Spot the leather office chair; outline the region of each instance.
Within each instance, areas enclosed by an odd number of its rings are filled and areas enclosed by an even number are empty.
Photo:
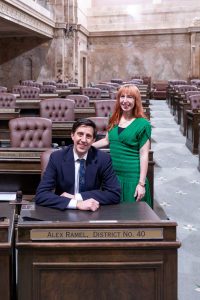
[[[15,108],[16,102],[16,98],[13,94],[9,93],[0,93],[0,108],[8,109],[9,108]]]
[[[185,94],[185,99],[186,101],[190,101],[189,98],[191,96],[198,94],[200,94],[200,91],[199,90],[196,90],[192,91],[186,91]]]
[[[195,112],[200,112],[200,94],[195,94],[197,95],[191,95],[189,98],[191,106],[192,111]]]
[[[20,98],[23,99],[39,99],[39,97],[40,89],[36,87],[28,86],[24,87],[23,86],[20,90]]]
[[[108,117],[89,117],[88,119],[92,120],[96,125],[97,131],[97,135],[96,140],[98,140],[104,137],[105,137],[107,131],[108,121]]]
[[[0,93],[6,93],[7,91],[7,87],[0,86]]]
[[[31,80],[23,80],[21,83],[21,85],[26,86],[31,86],[31,84],[35,81]]]
[[[95,107],[95,111],[96,117],[109,117],[111,116],[115,106],[116,102],[116,100],[98,100],[94,102]]]
[[[61,122],[70,121],[74,121],[75,116],[74,114],[74,110],[75,104],[74,100],[59,98],[52,98],[50,99],[45,99],[41,101],[40,102],[40,116],[44,118],[47,118],[54,122]]]
[[[21,118],[16,118],[9,121],[10,138],[11,146],[11,147],[24,148],[51,148],[52,138],[52,122],[51,120],[39,117],[19,117]]]
[[[59,89],[68,89],[68,84],[66,83],[56,83],[56,88]]]
[[[53,149],[49,149],[41,153],[40,158],[41,173],[41,177],[42,177],[46,169],[51,153],[59,149],[55,149],[51,148]]]
[[[167,91],[168,83],[162,82],[156,82],[154,83],[153,84],[153,88],[151,92],[151,95],[152,99],[158,99],[162,100],[166,99],[167,95]]]
[[[48,81],[43,81],[43,85],[52,85],[56,86],[56,82],[53,80],[46,80]]]
[[[80,108],[89,107],[89,97],[84,95],[78,95],[74,94],[72,95],[68,95],[67,98],[68,99],[74,100],[75,104],[75,108]]]
[[[101,98],[101,89],[97,88],[89,87],[85,88],[82,89],[82,94],[89,97],[90,98]]]
[[[40,91],[42,94],[45,93],[54,93],[52,94],[56,93],[56,86],[54,85],[44,85],[40,87]]]
[[[20,90],[24,87],[26,86],[18,85],[14,85],[12,89],[12,93],[15,94],[20,94]]]

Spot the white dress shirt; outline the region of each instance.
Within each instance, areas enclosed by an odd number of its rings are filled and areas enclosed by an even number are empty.
[[[81,194],[79,192],[79,176],[80,162],[79,160],[80,158],[74,150],[73,148],[74,159],[75,167],[75,173],[74,190],[75,198],[72,198],[67,206],[67,208],[72,209],[76,209],[78,200],[79,201],[81,201],[83,200]],[[87,159],[87,154],[89,153],[87,153],[80,159]]]

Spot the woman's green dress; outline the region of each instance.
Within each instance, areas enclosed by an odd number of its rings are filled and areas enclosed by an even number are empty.
[[[113,167],[117,175],[121,185],[121,202],[134,202],[135,200],[134,195],[136,187],[139,181],[140,173],[140,149],[146,142],[151,136],[151,126],[148,120],[144,118],[137,118],[119,134],[118,132],[118,126],[116,126],[109,131],[108,134],[110,145],[110,152],[113,164]],[[146,177],[146,190],[144,198],[141,200],[148,203],[152,208],[152,201],[150,193],[149,183]]]

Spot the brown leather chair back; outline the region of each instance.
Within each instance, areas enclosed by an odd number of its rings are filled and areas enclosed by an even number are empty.
[[[88,119],[92,120],[96,125],[97,131],[97,135],[106,135],[108,123],[108,117],[89,117]]]
[[[51,120],[39,117],[23,117],[19,118],[16,118],[9,121],[10,138],[11,146],[11,147],[28,148],[51,148],[52,138],[52,124]]]
[[[40,116],[46,118],[50,119],[54,122],[61,122],[70,121],[74,121],[74,111],[75,103],[73,100],[60,98],[52,98],[50,99],[45,99],[41,101],[40,102]]]
[[[58,90],[61,89],[68,89],[68,84],[66,83],[56,83],[56,87]]]
[[[200,94],[195,94],[197,95],[193,95],[189,97],[190,102],[192,111],[199,111],[200,109]]]
[[[46,80],[48,81],[43,81],[43,85],[52,85],[56,86],[56,82],[52,80]]]
[[[68,95],[67,98],[68,99],[74,100],[75,102],[75,108],[80,108],[89,107],[89,97],[84,95],[78,95],[74,94],[72,95]]]
[[[97,88],[89,87],[85,88],[83,88],[82,91],[83,95],[85,95],[89,97],[90,98],[101,98],[101,89]]]
[[[94,102],[95,108],[95,112],[97,117],[109,117],[111,116],[115,106],[116,102],[115,100],[98,100]]]
[[[0,93],[0,108],[8,109],[9,108],[15,108],[16,101],[16,97],[13,94],[9,93]]]
[[[7,87],[0,86],[0,93],[6,93],[7,91]]]
[[[185,100],[189,101],[189,97],[197,94],[200,94],[200,91],[198,90],[194,90],[196,91],[186,91],[185,94]]]
[[[54,85],[44,85],[40,87],[40,92],[43,93],[56,93],[56,86]]]
[[[40,157],[41,171],[41,177],[42,177],[46,169],[51,153],[53,153],[53,152],[58,150],[59,149],[55,149],[51,148],[53,149],[49,149],[41,153]]]
[[[28,86],[21,88],[20,91],[20,98],[23,99],[38,99],[39,97],[40,89],[36,87]]]

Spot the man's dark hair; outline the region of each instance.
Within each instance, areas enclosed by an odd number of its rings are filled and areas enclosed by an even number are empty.
[[[93,128],[93,138],[97,138],[96,137],[97,132],[96,125],[92,120],[85,118],[81,118],[83,119],[79,119],[73,124],[72,131],[73,135],[77,129],[81,126],[89,126]]]

